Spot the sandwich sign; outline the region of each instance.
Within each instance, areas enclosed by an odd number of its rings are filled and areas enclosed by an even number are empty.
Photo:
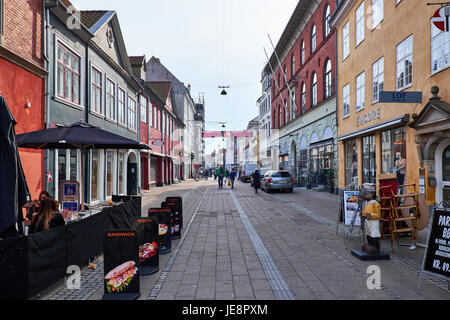
[[[139,256],[138,235],[136,230],[112,230],[104,232],[104,290],[103,300],[134,300],[140,297],[139,264]]]
[[[431,22],[440,30],[446,32],[450,32],[450,6],[446,5],[448,6],[444,6],[437,10],[431,19]]]

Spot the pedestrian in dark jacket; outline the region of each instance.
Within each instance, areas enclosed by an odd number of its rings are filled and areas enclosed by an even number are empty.
[[[253,174],[252,175],[253,181],[253,185],[255,189],[255,193],[257,193],[259,182],[260,184],[260,176],[258,170],[255,170]]]
[[[232,169],[232,171],[229,175],[229,176],[231,183],[232,189],[234,188],[234,184],[237,174],[235,169]]]

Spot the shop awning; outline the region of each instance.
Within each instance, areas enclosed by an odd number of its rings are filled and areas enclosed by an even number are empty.
[[[405,114],[405,115],[395,118],[391,120],[380,123],[369,127],[362,130],[356,131],[346,135],[339,137],[339,141],[341,141],[359,137],[365,135],[384,129],[386,130],[387,129],[398,126],[408,124],[410,119],[410,115],[409,114]]]

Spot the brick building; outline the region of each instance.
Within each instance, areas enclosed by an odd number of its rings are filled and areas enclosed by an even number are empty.
[[[42,0],[0,0],[0,93],[5,99],[17,123],[16,128],[16,135],[45,128],[44,96],[46,71],[44,66],[42,38],[43,33],[42,16]],[[20,155],[31,196],[35,199],[44,187],[44,151],[20,149]]]
[[[335,1],[329,0],[314,1],[306,0],[298,3],[269,61],[264,70],[266,74],[272,74],[272,127],[273,131],[272,144],[280,147],[274,150],[273,160],[277,162],[276,167],[289,170],[299,186],[335,192],[337,184],[337,137],[336,114],[335,85],[335,32],[330,28],[329,20],[335,8]]]

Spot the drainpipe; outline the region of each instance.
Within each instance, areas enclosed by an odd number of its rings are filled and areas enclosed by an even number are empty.
[[[336,127],[338,130],[338,122],[339,118],[338,107],[338,99],[339,95],[338,88],[338,32],[336,27],[333,27],[335,35],[335,90],[336,110]],[[335,177],[335,188],[334,192],[335,194],[339,194],[339,171],[338,169],[337,178],[336,180],[336,174]],[[337,148],[339,144],[339,139],[337,139]],[[339,158],[339,153],[338,151],[337,157]],[[339,159],[336,160],[339,161]]]
[[[43,49],[44,67],[47,72],[45,79],[44,100],[44,111],[45,127],[47,130],[50,126],[50,104],[49,81],[49,19],[49,10],[46,6],[45,0],[43,0],[42,3],[42,39]],[[50,164],[50,160],[49,158],[50,154],[49,150],[45,150],[44,155],[44,189],[47,190],[46,182],[46,173],[49,172]]]

